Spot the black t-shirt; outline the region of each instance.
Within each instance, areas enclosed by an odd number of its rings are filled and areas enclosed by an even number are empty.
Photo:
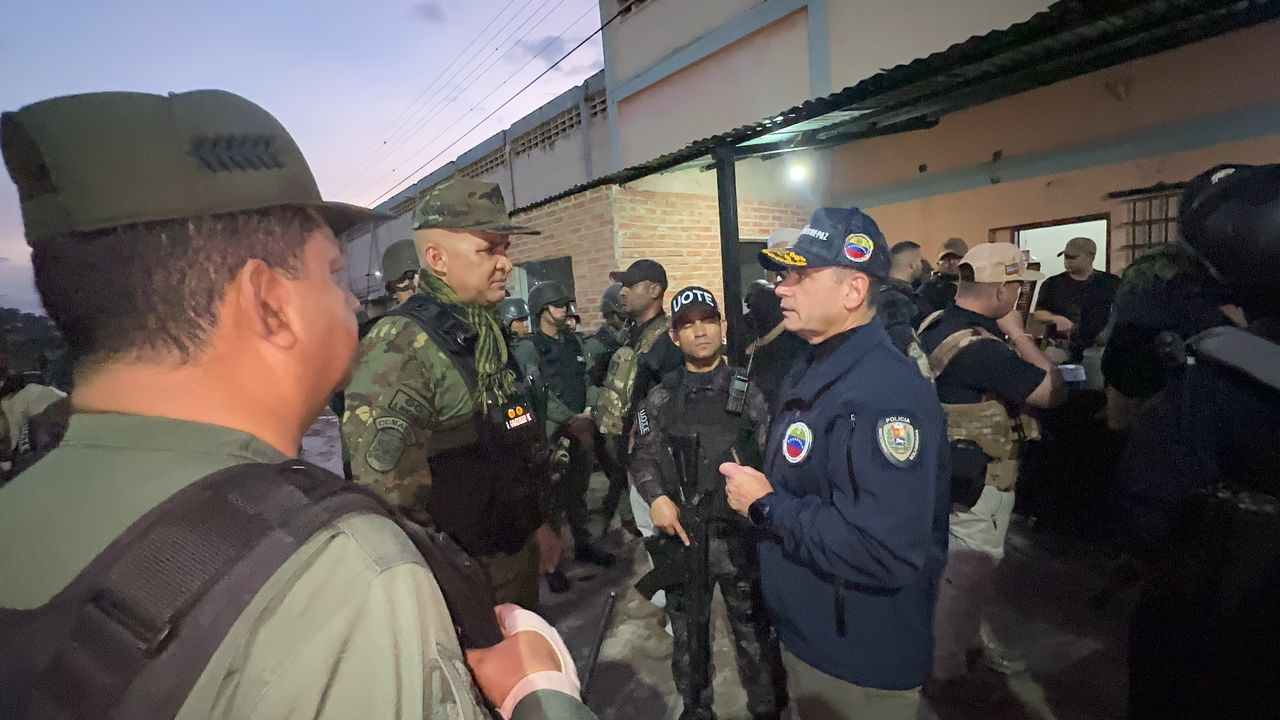
[[[1005,402],[1020,404],[1044,381],[1046,371],[1024,360],[1005,343],[989,340],[973,343],[958,353],[935,380],[940,402],[951,404],[971,404],[981,402],[984,395],[992,395]],[[1004,336],[994,319],[953,305],[920,336],[925,353],[932,353],[946,338],[959,331],[973,327],[982,327],[1000,339]]]
[[[1082,350],[1093,345],[1098,335],[1106,325],[1120,281],[1118,277],[1109,273],[1097,271],[1084,281],[1073,279],[1070,274],[1065,272],[1046,279],[1038,297],[1037,309],[1048,311],[1067,318],[1077,325],[1072,337],[1073,349]]]

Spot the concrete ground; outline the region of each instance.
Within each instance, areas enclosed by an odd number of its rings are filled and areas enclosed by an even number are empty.
[[[923,704],[919,717],[928,720],[1012,719],[1058,720],[1115,719],[1125,717],[1127,620],[1137,597],[1132,589],[1118,594],[1104,610],[1091,610],[1089,601],[1102,586],[1110,563],[1098,550],[1016,525],[1009,536],[1006,558],[1000,567],[997,600],[989,619],[1000,641],[1028,662],[1028,671],[1008,678],[1009,698],[996,710],[980,711],[961,706]],[[618,566],[604,570],[566,560],[563,567],[575,584],[569,593],[554,596],[543,586],[543,614],[559,628],[583,673],[611,591],[618,597],[585,699],[603,720],[677,718],[681,707],[670,674],[671,643],[658,610],[631,587],[649,568],[642,544],[617,528],[616,520],[603,543],[621,556]],[[737,678],[722,602],[717,593],[714,631],[715,709],[721,720],[747,719],[745,695]],[[606,479],[598,472],[592,479],[590,506],[597,507]]]

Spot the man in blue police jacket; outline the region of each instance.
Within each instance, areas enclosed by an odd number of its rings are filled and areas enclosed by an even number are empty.
[[[892,344],[874,308],[880,284],[889,276],[889,245],[873,220],[857,209],[818,208],[794,246],[761,251],[761,265],[783,275],[778,288],[786,328],[810,343],[782,384],[768,438],[764,473],[735,463],[722,464],[730,505],[766,533],[759,550],[763,591],[782,643],[790,694],[802,720],[831,718],[889,720],[916,717],[920,687],[928,675],[933,641],[931,619],[939,579],[945,563],[949,508],[949,451],[944,413],[929,381]]]

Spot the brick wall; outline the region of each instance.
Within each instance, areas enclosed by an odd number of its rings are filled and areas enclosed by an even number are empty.
[[[518,215],[519,222],[541,230],[543,235],[514,237],[510,256],[517,263],[562,256],[571,256],[580,313],[586,330],[594,329],[601,322],[598,300],[609,282],[607,272],[624,268],[636,259],[651,258],[663,264],[667,271],[671,291],[689,285],[702,285],[723,299],[718,210],[716,196],[652,191],[613,186],[597,188]],[[761,240],[780,227],[803,227],[811,211],[805,207],[744,201],[739,204],[740,237]]]
[[[667,270],[671,291],[687,285],[702,285],[723,299],[722,273],[719,240],[719,216],[716,196],[651,191],[620,188],[615,203],[617,222],[619,265],[624,267],[635,259],[650,258],[661,262]],[[781,204],[739,201],[739,236],[745,239],[764,239],[780,227],[803,227],[811,212],[806,208]]]
[[[609,283],[608,272],[616,268],[614,245],[615,221],[613,208],[616,186],[604,186],[581,193],[518,215],[517,222],[541,230],[540,236],[514,236],[509,255],[515,264],[563,256],[571,256],[578,308],[585,328],[594,329],[603,321],[599,311],[599,300]]]

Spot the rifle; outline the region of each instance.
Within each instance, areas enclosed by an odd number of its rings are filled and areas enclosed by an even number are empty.
[[[617,592],[610,591],[598,631],[581,678],[581,697],[585,703],[588,697],[602,645],[608,632],[617,597]]]

